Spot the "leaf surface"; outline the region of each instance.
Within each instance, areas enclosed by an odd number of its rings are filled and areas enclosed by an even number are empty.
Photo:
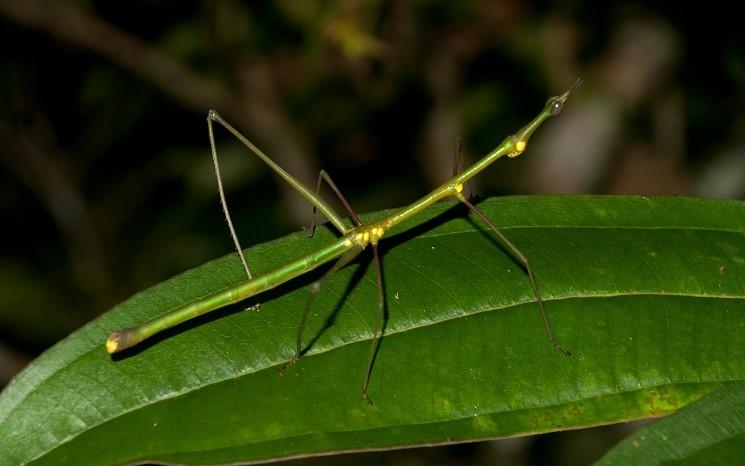
[[[307,285],[323,273],[323,268],[260,296],[261,312],[243,312],[252,300],[175,328],[120,358],[111,359],[102,346],[109,331],[137,324],[186,302],[242,281],[241,266],[233,254],[184,273],[136,295],[69,336],[35,361],[0,395],[0,464],[125,464],[148,461],[193,464],[222,464],[349,451],[467,441],[596,425],[667,414],[731,382],[745,379],[745,203],[675,198],[605,197],[513,197],[482,201],[479,206],[531,260],[558,340],[575,354],[567,359],[550,347],[524,271],[462,207],[442,203],[387,235],[382,242],[385,288],[389,317],[370,383],[373,406],[367,406],[360,393],[377,311],[375,280],[367,254],[329,279],[314,303],[304,341],[308,354],[280,377],[277,370],[292,355],[296,329],[307,297]],[[332,232],[320,230],[312,240],[299,233],[253,247],[246,254],[256,272],[271,270],[334,240]]]

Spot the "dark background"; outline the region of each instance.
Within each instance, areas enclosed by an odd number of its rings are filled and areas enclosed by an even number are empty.
[[[232,250],[212,174],[205,115],[213,107],[301,181],[314,185],[317,171],[325,167],[359,212],[404,205],[451,176],[457,138],[461,137],[466,163],[476,160],[539,112],[547,97],[559,93],[580,76],[585,81],[561,116],[543,127],[520,159],[499,161],[475,181],[479,196],[519,193],[618,193],[745,198],[745,58],[743,54],[742,18],[734,2],[707,2],[684,8],[683,2],[571,2],[534,5],[520,0],[447,2],[419,1],[143,2],[0,0],[0,221],[3,229],[0,262],[0,388],[44,349],[135,292]],[[314,464],[588,464],[634,426],[613,427],[487,443],[305,461]],[[244,245],[269,240],[309,223],[311,208],[222,130],[217,134],[227,195]]]

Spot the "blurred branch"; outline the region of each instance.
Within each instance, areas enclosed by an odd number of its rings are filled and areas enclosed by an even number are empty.
[[[110,293],[112,281],[110,272],[102,244],[94,227],[83,195],[66,174],[64,168],[47,154],[57,148],[42,148],[39,141],[49,141],[49,131],[44,134],[46,128],[39,128],[42,134],[29,134],[23,130],[19,131],[0,120],[0,143],[11,150],[0,152],[0,158],[18,178],[24,182],[38,198],[54,220],[62,234],[76,284],[83,291],[92,294],[94,305],[98,312],[111,304],[112,298]]]
[[[467,66],[474,58],[492,46],[492,30],[479,25],[474,27],[459,27],[442,33],[440,39],[441,44],[429,54],[424,79],[433,101],[432,108],[427,118],[423,131],[422,151],[420,157],[420,166],[427,176],[430,186],[434,187],[453,175],[453,164],[457,138],[463,134],[462,116],[458,109],[458,99],[462,92],[464,75]]]
[[[125,33],[77,6],[67,2],[36,0],[0,0],[0,14],[23,26],[44,31],[65,41],[95,52],[157,85],[160,89],[196,111],[205,113],[208,108],[217,108],[223,116],[244,131],[258,135],[269,147],[269,151],[278,163],[301,180],[313,180],[318,169],[310,162],[303,144],[292,129],[292,125],[279,106],[276,85],[260,64],[251,65],[259,68],[256,73],[249,73],[260,79],[243,79],[244,88],[237,93],[233,93],[215,82],[205,78],[186,66],[160,52],[146,43]],[[310,210],[286,183],[279,185],[293,217],[301,223],[308,218]]]
[[[0,5],[0,14],[23,26],[41,30],[82,48],[91,50],[153,82],[169,94],[186,104],[201,111],[214,106],[221,108],[227,114],[226,109],[232,106],[229,92],[196,74],[178,62],[160,53],[143,41],[128,35],[71,3],[40,0],[1,0]]]

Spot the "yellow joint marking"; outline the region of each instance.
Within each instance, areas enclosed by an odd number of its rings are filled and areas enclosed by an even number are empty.
[[[513,158],[523,153],[523,152],[528,144],[528,143],[521,139],[516,141],[515,142],[515,150],[514,150],[508,154],[507,153],[507,157]]]
[[[363,248],[370,244],[376,245],[378,241],[384,234],[387,228],[380,226],[374,226],[367,225],[360,227],[360,230],[349,241]]]
[[[455,188],[456,193],[461,193],[463,190],[463,185],[464,184],[460,183],[456,185]]]
[[[512,137],[514,148],[515,149],[508,153],[508,157],[513,158],[519,156],[525,149],[527,145],[526,141],[522,139],[518,140],[514,135]]]

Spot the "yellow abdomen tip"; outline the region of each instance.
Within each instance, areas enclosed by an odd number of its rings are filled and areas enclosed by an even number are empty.
[[[111,354],[115,353],[118,350],[120,337],[118,333],[112,333],[107,339],[105,344],[107,352]]]

